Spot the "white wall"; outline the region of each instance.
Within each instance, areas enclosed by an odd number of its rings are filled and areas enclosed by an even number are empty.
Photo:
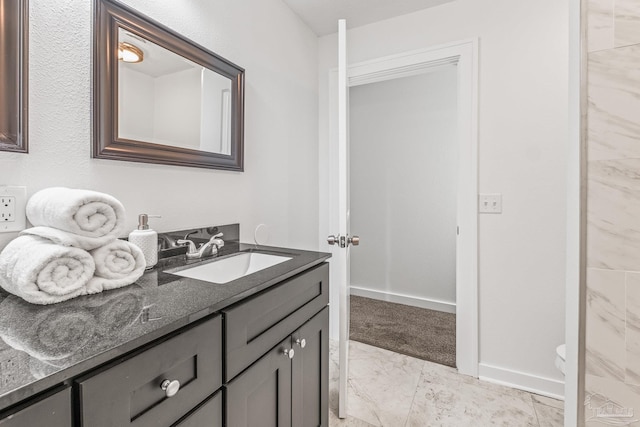
[[[351,251],[351,293],[447,311],[455,310],[456,272],[457,144],[457,67],[451,66],[414,76],[350,87],[350,152],[351,228],[354,234],[365,236],[357,250]]]
[[[123,138],[144,141],[152,141],[153,131],[155,95],[154,85],[154,79],[150,76],[131,69],[127,67],[119,67],[120,78],[119,81],[119,124],[118,135]]]
[[[190,148],[197,150],[200,146],[200,126],[202,113],[201,108],[201,67],[192,68],[160,76],[154,79],[155,87],[154,118],[154,141]]]
[[[0,152],[0,184],[27,185],[29,195],[42,188],[58,185],[98,190],[112,194],[123,202],[128,212],[127,229],[134,229],[138,213],[160,214],[164,217],[151,223],[159,231],[236,222],[241,223],[242,240],[252,241],[254,227],[261,222],[271,226],[270,244],[317,249],[318,197],[318,134],[317,37],[279,0],[192,0],[188,2],[160,2],[153,0],[126,0],[127,4],[246,69],[245,173],[94,159],[90,159],[91,129],[91,87],[92,2],[85,0],[30,0],[29,155]],[[16,234],[0,234],[1,248]]]
[[[219,75],[207,69],[202,68],[201,73],[201,90],[204,95],[201,98],[200,135],[200,146],[203,151],[211,151],[230,155],[229,134],[225,133],[225,137],[223,142],[222,130],[230,128],[230,94],[231,84],[230,80]],[[229,102],[225,102],[225,98],[223,95],[226,90]]]
[[[482,376],[551,394],[562,394],[562,377],[554,365],[555,347],[564,342],[565,216],[567,143],[568,138],[567,113],[568,1],[546,0],[531,2],[504,0],[460,0],[444,5],[365,26],[348,31],[349,64],[472,37],[479,37],[479,192],[503,193],[503,215],[479,215],[479,314],[480,372]],[[320,113],[320,161],[326,162],[328,155],[328,86],[329,70],[337,66],[337,35],[321,37],[319,45]],[[321,167],[320,206],[329,206],[327,168]],[[319,237],[330,235],[325,215],[321,215]]]

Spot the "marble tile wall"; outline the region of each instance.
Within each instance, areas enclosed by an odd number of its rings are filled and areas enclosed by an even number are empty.
[[[640,419],[640,0],[582,0],[586,6],[587,46],[587,161],[588,192],[587,197],[587,270],[585,420],[587,426],[602,426],[604,420],[598,411],[603,407],[617,408],[625,421]]]

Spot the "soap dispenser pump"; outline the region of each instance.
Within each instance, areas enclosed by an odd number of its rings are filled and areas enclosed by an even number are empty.
[[[158,258],[158,236],[156,231],[149,228],[148,221],[149,218],[161,218],[157,215],[140,214],[138,218],[139,220],[137,229],[133,230],[129,235],[129,242],[139,247],[143,253],[146,265],[146,269],[149,269],[156,265]]]

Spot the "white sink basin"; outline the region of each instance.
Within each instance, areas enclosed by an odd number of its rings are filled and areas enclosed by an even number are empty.
[[[286,261],[292,257],[252,252],[254,253],[243,253],[194,267],[171,273],[178,275],[199,280],[222,284],[229,282]]]

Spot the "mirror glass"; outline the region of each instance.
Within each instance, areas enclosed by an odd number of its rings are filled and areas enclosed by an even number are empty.
[[[124,60],[126,53],[121,54],[118,67],[118,138],[142,141],[229,155],[231,154],[231,80],[209,69],[176,54],[152,42],[119,28],[118,38],[121,49],[125,50],[138,48],[142,54],[139,62],[128,62]]]
[[[244,70],[236,65],[157,22],[114,0],[95,0],[94,45],[93,147],[91,155],[95,158],[243,171],[244,84]]]
[[[26,153],[28,149],[27,142],[27,86],[28,82],[27,63],[27,55],[28,7],[27,0],[0,0],[0,150]]]

